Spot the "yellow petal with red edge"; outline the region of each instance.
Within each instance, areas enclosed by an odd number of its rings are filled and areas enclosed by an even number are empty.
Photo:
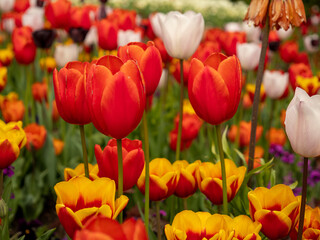
[[[320,229],[317,229],[310,228],[306,229],[303,233],[303,239],[307,239],[318,240],[320,239]]]
[[[281,212],[277,211],[273,211],[262,209],[257,211],[256,211],[254,216],[255,220],[261,223],[262,224],[262,228],[261,230],[264,235],[271,239],[278,239],[283,238],[287,236],[291,228],[292,224],[290,218]]]
[[[237,239],[244,239],[251,234],[253,238],[257,236],[262,226],[259,222],[253,222],[248,216],[244,215],[240,215],[240,216],[235,217],[232,222],[232,228],[233,228],[235,232],[235,236],[233,236]],[[253,236],[253,233],[257,234]]]
[[[66,207],[62,204],[57,204],[56,207],[56,211],[59,218],[60,222],[64,228],[67,234],[72,238],[76,230],[80,230],[83,226],[83,225],[80,220],[77,216],[70,208]]]
[[[153,159],[150,163],[150,175],[164,176],[165,174],[169,172],[173,172],[174,170],[174,169],[171,163],[168,159],[164,158],[155,158],[157,159]]]
[[[280,211],[284,214],[290,218],[294,226],[295,226],[295,224],[298,220],[300,204],[300,201],[296,201],[291,203],[283,209]]]
[[[256,189],[254,193],[254,191],[250,191],[248,194],[249,204],[249,209],[250,215],[253,221],[254,219],[255,221],[255,215],[256,211],[261,210],[262,208],[261,204],[255,193],[256,191]]]
[[[248,235],[242,240],[261,240],[261,238],[259,234],[257,233],[252,233]]]
[[[77,180],[73,180],[79,178],[77,177],[72,179],[68,182],[61,182],[57,183],[54,187],[54,189],[57,195],[57,204],[64,204],[64,205],[73,209],[76,209],[77,204],[79,196],[79,189],[78,185],[74,184]]]
[[[126,206],[129,200],[128,196],[122,195],[120,197],[116,199],[115,203],[115,207],[113,217],[111,218],[115,219],[119,214]]]
[[[150,199],[156,201],[161,200],[167,194],[168,190],[168,188],[166,184],[160,177],[153,175],[151,175],[150,178]],[[142,189],[139,190],[143,193],[145,192],[145,187],[144,184]]]
[[[185,240],[187,239],[187,235],[184,231],[177,229],[173,228],[171,225],[167,224],[165,226],[165,233],[167,240]]]
[[[74,214],[78,217],[77,218],[83,223],[81,224],[85,224],[88,219],[89,221],[89,218],[97,214],[97,213],[99,209],[97,207],[93,207],[91,208],[87,208],[81,209]]]
[[[113,215],[113,212],[110,206],[108,205],[104,205],[100,207],[97,212],[97,215],[101,215],[100,214],[106,217],[111,219]]]
[[[192,211],[188,210],[184,210],[176,215],[172,223],[172,227],[176,229],[178,229],[186,233],[188,239],[199,239],[201,236],[202,230],[201,221],[198,216],[197,214]]]

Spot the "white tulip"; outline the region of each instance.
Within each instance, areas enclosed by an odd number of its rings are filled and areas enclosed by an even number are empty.
[[[127,30],[125,31],[120,29],[118,32],[118,36],[117,41],[118,47],[123,46],[131,42],[141,42],[142,40],[141,34],[140,32],[136,32],[132,30]]]
[[[69,62],[73,61],[77,61],[78,59],[79,54],[80,50],[77,44],[64,45],[60,44],[61,45],[57,45],[55,49],[54,56],[56,63],[58,67],[63,67]]]
[[[246,38],[248,42],[254,42],[259,43],[260,41],[261,32],[261,28],[260,27],[256,27],[252,24],[254,23],[247,22],[243,22],[242,25],[242,31],[246,32]]]
[[[169,13],[163,18],[159,18],[161,29],[161,36],[168,54],[172,57],[186,60],[192,56],[198,47],[202,38],[205,26],[203,17],[201,13],[197,13],[190,11],[183,14],[179,12],[174,11]]]
[[[22,25],[31,27],[33,31],[35,31],[43,29],[44,25],[44,9],[40,7],[31,7],[23,14],[22,19]]]
[[[150,20],[150,21],[153,31],[158,38],[162,38],[161,33],[160,19],[165,19],[166,15],[162,13],[156,13],[152,15],[151,14],[149,18]]]
[[[8,12],[12,10],[14,6],[15,0],[1,0],[0,3],[0,12]]]
[[[314,53],[318,51],[319,49],[319,42],[320,40],[318,34],[311,34],[313,35],[308,35],[303,38],[304,42],[304,44],[306,51],[310,53]]]
[[[300,155],[304,157],[315,157],[320,155],[320,95],[315,95],[311,97],[303,90],[297,86],[294,97],[287,108],[285,122],[285,128],[291,145],[293,150]]]
[[[12,33],[15,27],[16,27],[15,20],[12,18],[5,18],[7,19],[3,19],[2,24],[3,22],[3,28],[6,32],[11,33]]]
[[[285,30],[281,28],[278,31],[277,29],[277,33],[278,37],[282,40],[285,40],[289,38],[293,33],[294,31],[292,27],[291,28],[291,24],[288,29],[289,30]]]
[[[227,32],[241,32],[243,31],[242,24],[238,22],[230,22],[224,25],[224,30]]]
[[[168,79],[168,70],[165,68],[163,68],[162,73],[157,89],[162,89],[166,86]]]
[[[96,26],[92,26],[89,30],[85,38],[84,43],[86,46],[97,45],[98,45],[98,37],[97,28]]]
[[[273,71],[265,70],[263,78],[263,83],[265,91],[267,96],[273,99],[278,99],[283,96],[284,93],[288,87],[289,81],[289,77],[288,73],[283,73],[279,71]]]
[[[310,18],[311,24],[314,26],[316,26],[320,24],[320,16],[318,15],[312,15]]]
[[[260,55],[261,51],[261,47],[260,44],[256,43],[238,43],[236,47],[237,53],[237,57],[239,58],[241,66],[243,70],[253,70],[258,66],[259,62]]]

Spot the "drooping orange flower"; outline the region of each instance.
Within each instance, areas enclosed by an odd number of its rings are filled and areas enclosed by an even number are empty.
[[[144,153],[142,149],[142,142],[139,140],[132,140],[125,138],[122,141],[122,147],[123,169],[123,191],[127,190],[133,187],[137,182],[138,178],[139,178],[144,166]],[[117,143],[117,139],[111,139],[103,150],[101,148],[99,145],[95,145],[95,154],[99,168],[99,177],[107,177],[115,181],[116,185],[118,184],[118,162]]]
[[[210,162],[203,162],[199,167],[198,175],[199,188],[202,193],[214,204],[221,205],[223,201],[222,181],[221,164],[220,160],[218,163],[214,164]],[[229,203],[235,196],[240,188],[245,176],[246,168],[245,166],[237,167],[233,161],[229,159],[225,159],[226,174],[227,194],[227,199]]]
[[[42,103],[43,101],[47,101],[48,86],[46,82],[35,82],[37,83],[32,84],[32,94],[35,101]]]
[[[270,129],[267,133],[267,138],[270,144],[275,144],[279,145],[284,146],[286,142],[286,135],[283,129],[282,128],[278,129],[274,128],[270,128]]]
[[[287,236],[290,232],[295,226],[298,220],[299,213],[300,197],[295,197],[290,187],[282,184],[278,184],[270,189],[259,187],[252,191],[248,192],[249,203],[249,207],[250,215],[253,221],[257,221],[261,223],[262,227],[261,232],[267,237],[271,239],[281,239]]]
[[[174,194],[179,197],[182,198],[186,198],[194,194],[198,187],[198,181],[197,183],[196,173],[201,162],[198,160],[193,163],[189,164],[186,160],[178,160],[173,163],[173,167],[179,172],[179,180],[176,188]]]
[[[167,198],[173,194],[175,190],[179,180],[179,175],[168,159],[162,158],[156,158],[151,161],[149,166],[150,170],[150,201],[159,201]],[[143,170],[138,180],[137,185],[140,191],[144,194],[145,192],[145,170]]]
[[[24,128],[27,138],[27,149],[31,151],[33,149],[38,150],[42,148],[46,140],[47,132],[44,126],[39,125],[36,123],[31,123]]]
[[[238,133],[238,128],[236,125],[232,125],[228,133],[228,138],[231,142],[235,142],[237,139],[237,135],[240,134],[239,139],[239,143],[240,147],[248,146],[250,142],[251,124],[251,122],[240,121],[240,133]],[[262,135],[263,131],[263,127],[261,126],[257,126],[256,133],[256,141],[258,141]]]
[[[27,141],[26,135],[22,127],[22,122],[10,122],[6,125],[1,119],[0,122],[0,169],[3,169],[7,167],[11,164],[16,160],[20,153],[20,149],[25,146],[25,145]]]
[[[162,63],[161,56],[159,50],[155,47],[153,42],[149,41],[147,44],[141,43],[130,43],[124,46],[120,46],[118,50],[118,55],[124,63],[128,60],[133,60],[137,61],[140,69],[143,75],[145,88],[147,96],[151,96],[155,91],[159,83],[162,72]]]
[[[204,63],[194,58],[191,63],[189,75],[188,92],[190,101],[197,115],[208,123],[215,125],[219,124],[233,117],[237,110],[239,104],[241,92],[241,81],[242,77],[241,68],[239,61],[235,56],[228,57],[220,53],[211,54]]]
[[[76,231],[82,229],[84,225],[89,219],[92,216],[101,215],[114,220],[123,209],[124,209],[128,202],[128,197],[122,195],[115,200],[115,193],[116,189],[114,180],[106,178],[99,178],[93,181],[83,176],[79,176],[73,178],[68,181],[64,181],[56,184],[54,188],[57,195],[56,210],[60,221],[65,230],[72,239]]]
[[[71,179],[76,176],[85,176],[84,164],[82,163],[80,163],[77,167],[73,169],[71,168],[65,168],[64,171],[64,179],[65,181],[69,181]],[[91,180],[97,179],[98,177],[99,169],[97,164],[95,165],[93,165],[89,163],[88,165],[89,171],[89,176]]]
[[[269,0],[252,0],[250,3],[248,10],[244,19],[245,20],[251,21],[255,24],[253,25],[256,26],[264,25],[268,8]]]

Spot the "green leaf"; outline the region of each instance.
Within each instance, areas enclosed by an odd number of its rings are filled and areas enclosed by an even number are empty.
[[[244,166],[247,167],[247,162],[245,160],[244,154],[237,149],[235,147],[233,150],[235,151],[241,160]]]
[[[270,186],[273,187],[276,183],[276,171],[273,169],[271,169],[270,180]]]
[[[228,127],[227,125],[222,135],[222,142],[223,150],[229,159],[233,159],[232,156],[230,148],[227,140],[227,135]]]
[[[250,179],[253,174],[256,174],[261,172],[272,167],[273,162],[274,158],[273,157],[270,161],[262,165],[261,166],[254,169],[253,169],[248,173],[247,174],[243,182],[243,184],[247,184],[248,180]]]
[[[290,185],[289,186],[292,190],[296,188],[298,184],[298,181],[296,181]]]
[[[36,239],[39,240],[48,240],[49,238],[53,233],[56,229],[56,228],[52,229],[51,229],[47,231],[42,235],[38,238]]]

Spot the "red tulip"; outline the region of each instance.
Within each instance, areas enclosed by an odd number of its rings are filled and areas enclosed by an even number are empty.
[[[198,59],[203,62],[213,53],[219,52],[221,51],[220,44],[217,42],[206,41],[202,43],[201,43],[196,51],[193,55],[193,57]]]
[[[29,27],[18,27],[20,28],[15,28],[12,34],[12,38],[13,48],[17,62],[21,64],[29,64],[33,62],[35,58],[36,52],[36,46],[33,40],[32,35],[32,29]]]
[[[115,23],[109,20],[105,19],[102,19],[98,24],[98,43],[101,48],[105,50],[113,50],[117,48],[117,43],[118,27]]]
[[[292,64],[291,64],[288,70],[289,74],[289,80],[291,85],[294,91],[297,86],[296,80],[297,76],[301,76],[306,78],[314,76],[313,75],[310,66],[303,63],[296,63]]]
[[[136,183],[143,169],[144,165],[144,153],[142,149],[142,142],[138,140],[130,140],[125,137],[122,141],[123,170],[123,190],[127,190],[133,187]],[[99,145],[95,145],[95,154],[99,168],[99,177],[107,177],[113,180],[118,184],[118,164],[117,143],[116,139],[111,139],[103,151]]]
[[[126,30],[134,30],[136,25],[136,13],[134,10],[116,9],[108,16],[108,19],[116,23],[119,27],[119,29]]]
[[[82,125],[90,123],[91,119],[88,106],[86,100],[85,95],[84,78],[84,74],[86,63],[76,62],[70,62],[58,72],[55,68],[53,75],[53,79],[55,94],[56,103],[60,116],[67,122],[73,124],[77,124]]]
[[[119,47],[118,52],[118,56],[125,62],[128,60],[136,60],[143,75],[144,80],[145,84],[146,95],[148,96],[152,95],[155,91],[159,83],[161,77],[162,71],[162,63],[161,56],[159,50],[155,47],[153,42],[148,42],[147,44],[141,43],[135,42],[137,43],[130,43],[125,46]]]
[[[90,110],[93,123],[98,130],[104,134],[119,139],[126,137],[131,132],[135,129],[140,122],[143,114],[146,100],[140,70],[133,60],[129,60],[125,63],[122,62],[120,58],[113,56],[106,56],[99,59],[96,64],[92,64],[87,74],[86,87],[87,98],[90,105]]]
[[[55,0],[57,1],[52,1],[47,4],[45,8],[45,14],[46,18],[51,24],[53,28],[67,28],[69,24],[69,19],[71,7],[71,2],[68,0]]]
[[[228,57],[220,53],[211,54],[204,63],[194,58],[191,63],[189,77],[188,89],[190,101],[195,111],[199,117],[211,124],[216,125],[232,118],[236,112],[239,104],[241,92],[241,67],[239,61],[236,56]]]
[[[294,41],[288,41],[280,45],[279,52],[280,56],[283,60],[284,61],[288,63],[296,61],[295,60],[295,59],[298,55],[298,44]]]

